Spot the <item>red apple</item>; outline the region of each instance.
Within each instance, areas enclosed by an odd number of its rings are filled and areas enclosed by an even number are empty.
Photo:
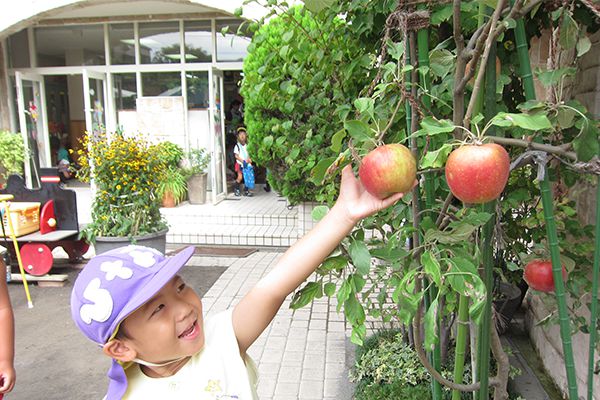
[[[410,150],[406,147],[400,144],[394,143],[381,146],[373,150],[363,158],[359,170],[359,176],[362,183],[367,191],[378,198],[383,199],[395,193],[405,193],[412,189],[416,176],[416,161]]]
[[[552,268],[552,264],[550,260],[533,260],[525,266],[524,273],[524,279],[530,287],[536,290],[548,293],[553,292],[555,288]],[[564,266],[562,266],[562,273],[563,281],[567,281],[567,272]]]
[[[464,145],[451,152],[446,163],[445,172],[448,185],[454,196],[466,203],[474,203],[479,204],[491,201],[499,197],[507,183],[510,169],[510,157],[504,148],[496,143],[478,145]]]

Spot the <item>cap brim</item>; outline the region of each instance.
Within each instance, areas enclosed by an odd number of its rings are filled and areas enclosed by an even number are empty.
[[[189,260],[195,252],[195,246],[188,246],[188,247],[162,262],[159,270],[148,282],[144,287],[135,294],[125,306],[114,320],[109,330],[110,334],[113,334],[118,325],[130,314],[136,310],[157,294],[179,271]]]

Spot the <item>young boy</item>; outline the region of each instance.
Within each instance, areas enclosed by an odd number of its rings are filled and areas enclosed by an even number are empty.
[[[306,235],[285,252],[274,269],[258,282],[233,309],[222,312],[204,322],[202,312],[202,302],[193,290],[176,274],[193,254],[193,248],[189,248],[168,259],[157,251],[138,246],[130,246],[105,253],[93,258],[80,274],[74,285],[71,301],[73,319],[86,336],[102,347],[105,354],[114,359],[109,374],[110,381],[107,399],[256,399],[256,370],[246,351],[271,322],[287,296],[306,280],[349,232],[359,220],[395,203],[403,194],[397,194],[381,201],[365,191],[348,166],[343,171],[339,198],[328,214]]]
[[[245,163],[252,165],[252,161],[248,155],[247,146],[247,133],[245,128],[239,127],[236,132],[237,142],[234,147],[234,155],[236,160],[235,167],[235,171],[237,175],[234,188],[234,193],[237,197],[241,196],[240,185],[243,179],[242,169]],[[246,186],[245,188],[244,195],[250,197],[253,195]]]
[[[14,318],[6,282],[6,267],[4,263],[2,254],[0,252],[0,399],[6,393],[10,392],[13,388],[15,383],[16,377],[14,366]]]

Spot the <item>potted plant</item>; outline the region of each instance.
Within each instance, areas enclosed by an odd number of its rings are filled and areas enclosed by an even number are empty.
[[[187,185],[185,177],[180,167],[184,154],[183,149],[177,144],[167,141],[163,141],[156,145],[158,155],[164,162],[166,169],[159,184],[157,194],[162,200],[163,207],[174,207],[184,199],[187,191]]]
[[[3,187],[9,175],[14,174],[21,174],[23,171],[23,165],[25,158],[25,148],[22,136],[18,134],[7,131],[0,131],[0,188]]]
[[[209,155],[203,147],[199,149],[191,149],[184,160],[184,173],[187,177],[187,183],[189,200],[191,204],[201,204],[205,203],[206,199],[207,173],[207,168],[210,161],[210,153]]]
[[[168,167],[163,175],[163,178],[159,184],[157,192],[158,196],[162,199],[162,206],[171,208],[174,207],[184,200],[187,192],[187,184],[186,179],[181,168],[171,166]]]
[[[83,139],[81,148],[78,152],[81,169],[78,174],[81,180],[88,181],[93,180],[96,189],[92,207],[92,221],[82,232],[84,238],[93,243],[97,254],[131,243],[136,243],[155,248],[164,253],[166,240],[167,225],[160,213],[160,200],[157,195],[157,190],[167,169],[164,160],[159,154],[158,149],[143,137],[138,135],[128,136],[119,131],[109,136],[105,134],[95,135],[86,134]]]

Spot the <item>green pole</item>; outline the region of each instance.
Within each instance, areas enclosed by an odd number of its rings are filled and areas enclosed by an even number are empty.
[[[429,37],[427,28],[422,28],[417,33],[417,54],[419,67],[429,66]],[[425,192],[425,208],[428,210],[427,215],[432,215],[431,210],[435,201],[435,193],[434,178],[432,174],[425,174],[424,190]],[[438,341],[433,350],[429,355],[430,361],[437,371],[441,371],[441,342]],[[432,400],[442,400],[442,391],[440,383],[436,379],[431,379]],[[427,91],[430,86],[430,79],[427,73],[420,71],[419,75],[421,86]],[[428,305],[433,297],[434,299],[437,294],[437,288],[431,285],[426,296]],[[423,104],[427,110],[431,110],[431,99],[429,95],[424,95],[421,99]],[[434,150],[433,145],[433,141],[430,144],[430,150]],[[438,338],[440,336],[438,329]]]
[[[477,378],[481,383],[480,389],[477,396],[479,400],[487,400],[489,397],[489,385],[491,334],[491,330],[496,328],[492,323],[493,271],[494,264],[493,255],[493,233],[495,222],[495,218],[491,218],[484,226],[482,230],[482,246],[481,250],[482,256],[483,274],[482,278],[486,288],[486,301],[478,336],[478,351]],[[484,103],[484,115],[486,121],[490,120],[496,112],[496,43],[494,42],[490,51],[486,65],[480,68],[485,68]],[[483,205],[483,211],[494,215],[496,201],[492,201]],[[490,129],[487,135],[494,135],[494,131]]]
[[[468,309],[469,301],[468,296],[460,295],[459,300],[457,326],[457,330],[455,354],[454,377],[454,382],[461,384],[463,381],[464,369],[465,353],[467,340],[467,336],[469,328],[469,314]],[[452,390],[452,400],[461,400],[462,392],[458,390]]]
[[[562,341],[568,387],[569,399],[574,400],[579,399],[572,346],[571,332],[565,293],[557,234],[553,211],[553,201],[548,174],[547,172],[540,184],[540,189],[550,250],[555,290],[558,306],[560,332]],[[523,18],[516,19],[515,36],[519,60],[519,67],[526,100],[532,100],[536,98],[529,56]],[[535,141],[541,141],[537,137]],[[514,5],[514,0],[510,2]]]
[[[588,389],[587,387],[588,400],[593,400],[594,384],[594,354],[597,338],[598,306],[598,295],[600,276],[600,176],[597,181],[596,212],[595,249],[593,268],[592,289],[591,311],[589,349],[588,370]]]

